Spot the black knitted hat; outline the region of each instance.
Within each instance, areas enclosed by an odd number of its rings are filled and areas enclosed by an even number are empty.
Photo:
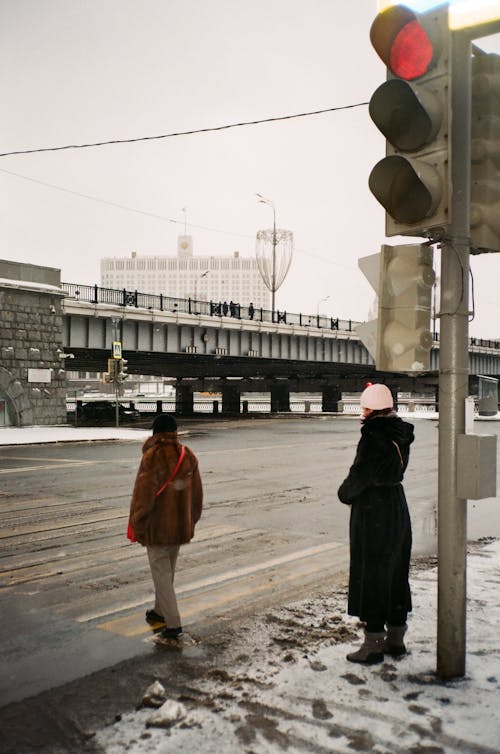
[[[153,433],[154,434],[166,432],[173,432],[177,431],[177,424],[175,419],[172,415],[162,413],[155,417],[152,427]]]

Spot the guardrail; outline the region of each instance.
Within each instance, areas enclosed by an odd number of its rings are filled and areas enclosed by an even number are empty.
[[[174,413],[176,409],[176,402],[172,399],[168,400],[140,401],[134,400],[120,399],[120,404],[124,406],[137,409],[141,414],[152,415],[157,414],[160,403],[162,412]],[[431,413],[436,411],[435,401],[404,399],[398,403],[398,414]],[[254,400],[246,397],[240,400],[240,410],[242,414],[245,403],[245,413],[271,413],[271,398]],[[322,404],[321,399],[314,400],[305,399],[301,400],[290,401],[290,413],[322,413]],[[193,400],[193,412],[205,414],[218,413],[221,406],[221,401],[206,398]],[[342,410],[338,412],[349,415],[360,415],[359,401],[342,401]],[[67,399],[66,404],[68,413],[75,413],[76,399]],[[83,400],[83,403],[91,403],[93,399]],[[115,403],[111,399],[109,403]]]
[[[309,315],[284,311],[275,311],[238,304],[228,304],[224,302],[204,301],[169,297],[162,294],[150,294],[122,289],[109,289],[94,285],[90,286],[71,283],[63,283],[60,285],[70,299],[96,304],[107,304],[117,306],[139,308],[175,313],[198,315],[272,323],[353,332],[359,322],[320,315]]]
[[[205,301],[170,297],[162,294],[149,294],[133,290],[104,288],[97,285],[81,285],[73,283],[60,283],[68,298],[95,304],[108,304],[117,306],[139,308],[185,314],[233,318],[254,321],[288,325],[295,325],[320,329],[338,330],[344,332],[354,332],[361,322],[336,317],[276,311],[223,302]],[[470,345],[500,350],[500,340],[490,340],[472,337],[468,339]],[[439,332],[433,332],[433,342],[439,342]]]

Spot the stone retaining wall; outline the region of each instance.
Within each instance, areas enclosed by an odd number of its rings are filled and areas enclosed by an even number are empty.
[[[5,264],[0,259],[0,396],[7,404],[7,423],[16,426],[66,424],[66,380],[64,360],[59,357],[62,352],[62,299],[64,294],[59,287],[59,281],[52,268],[37,268],[31,265],[17,265],[11,262]],[[16,273],[36,279],[26,280],[15,278]]]

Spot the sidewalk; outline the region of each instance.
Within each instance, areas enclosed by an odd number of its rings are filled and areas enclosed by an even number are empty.
[[[277,754],[286,750],[287,754],[375,752],[384,754],[498,754],[500,748],[500,540],[470,544],[468,560],[467,670],[466,678],[442,683],[436,676],[436,568],[430,567],[412,573],[414,611],[409,623],[407,657],[370,667],[348,663],[344,658],[358,632],[356,621],[345,616],[345,595],[334,594],[279,608],[242,625],[235,636],[221,637],[220,651],[214,664],[199,662],[203,644],[183,650],[182,664],[191,667],[189,686],[180,686],[177,675],[156,679],[166,688],[164,706],[155,711],[149,707],[123,713],[120,720],[97,732],[94,740],[105,754],[166,754],[172,752],[202,752],[206,754]],[[137,687],[138,704],[147,688]],[[177,655],[179,650],[160,649]]]

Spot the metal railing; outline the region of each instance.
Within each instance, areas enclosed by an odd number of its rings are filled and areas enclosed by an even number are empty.
[[[159,408],[166,413],[175,413],[176,407],[175,399],[150,400],[121,399],[120,404],[127,408],[136,408],[141,414],[152,415],[157,413]],[[398,404],[398,413],[404,415],[417,413],[432,413],[436,411],[435,401],[431,399],[401,399]],[[243,403],[247,406],[248,413],[271,413],[271,404],[270,395],[268,398],[260,396],[254,399],[247,397],[240,399],[240,412],[243,412]],[[318,399],[302,399],[290,401],[290,413],[322,413],[322,400]],[[222,403],[221,399],[195,398],[193,402],[193,413],[211,414],[219,413]],[[360,415],[359,400],[350,399],[342,401],[342,409],[338,412],[346,415]],[[76,399],[67,397],[66,406],[67,412],[75,412]],[[93,399],[83,399],[83,403],[91,403]]]
[[[173,298],[162,294],[150,294],[122,289],[103,288],[97,285],[88,286],[62,282],[61,287],[70,299],[96,304],[106,304],[125,307],[141,308],[172,313],[209,316],[288,325],[352,332],[360,322],[321,315],[309,315],[278,310],[274,312],[267,309],[225,302],[204,301],[192,299]]]
[[[353,333],[361,322],[336,317],[277,311],[231,303],[178,298],[157,294],[142,293],[136,290],[102,288],[96,284],[90,286],[71,283],[62,283],[61,287],[70,299],[96,304],[107,304],[125,307],[142,308],[173,313],[233,318],[254,321],[341,331]],[[500,350],[500,340],[491,340],[469,337],[469,345]],[[433,332],[433,341],[439,343],[439,332]]]

